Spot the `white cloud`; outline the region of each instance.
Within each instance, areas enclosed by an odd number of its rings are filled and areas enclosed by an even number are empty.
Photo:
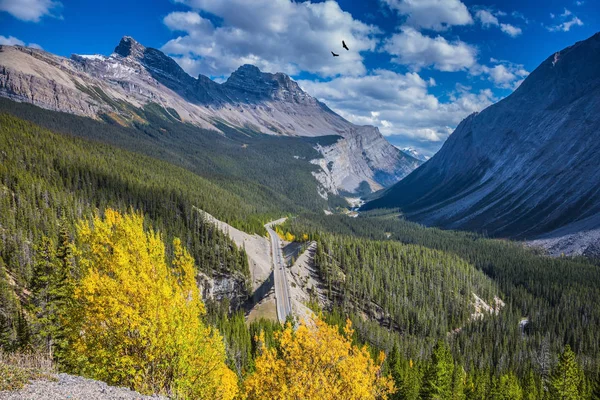
[[[515,90],[530,73],[526,70],[525,70],[523,65],[514,63],[507,61],[502,61],[492,58],[490,61],[494,66],[478,65],[470,69],[470,73],[475,76],[483,76],[494,84],[494,86],[499,88]]]
[[[309,93],[323,101],[331,108],[352,122],[358,124],[377,125],[384,135],[394,135],[397,144],[399,136],[403,138],[403,144],[415,146],[421,149],[436,150],[460,121],[473,112],[482,110],[496,100],[490,89],[471,94],[470,88],[459,87],[450,97],[450,101],[444,103],[428,91],[434,82],[423,79],[416,71],[402,74],[387,70],[376,70],[364,77],[339,77],[326,82],[300,81],[300,86]]]
[[[15,45],[19,45],[24,46],[25,44],[24,42],[13,36],[6,37],[1,35],[0,36],[0,45],[11,45],[11,46]]]
[[[515,37],[521,34],[522,32],[521,28],[516,27],[510,24],[501,23],[500,26],[501,31],[507,34],[512,37]]]
[[[0,0],[0,11],[8,12],[16,18],[24,21],[39,22],[43,16],[58,16],[55,14],[63,5],[58,1],[46,0]]]
[[[30,43],[26,45],[23,41],[13,36],[10,36],[6,37],[2,35],[0,35],[0,45],[8,45],[12,46],[16,45],[25,46],[36,49],[38,49],[42,50],[41,46],[35,43]]]
[[[521,13],[517,11],[513,11],[511,14],[513,18],[521,19],[522,20],[527,24],[529,23],[529,19],[527,18]]]
[[[554,25],[546,26],[546,29],[551,32],[559,32],[557,31],[568,32],[574,26],[582,26],[585,24],[568,9],[564,8],[564,12],[557,16],[551,13],[550,15],[552,19],[558,19],[563,22]]]
[[[493,14],[491,11],[483,9],[478,9],[475,14],[476,19],[480,21],[481,25],[485,28],[492,26],[497,26],[505,33],[512,37],[515,37],[521,34],[522,32],[521,28],[515,26],[510,24],[504,23],[500,23],[497,16],[506,16],[506,13],[498,11]]]
[[[577,1],[574,3],[578,6],[580,6],[584,4],[586,2],[582,1]]]
[[[498,18],[494,16],[490,11],[481,9],[481,10],[476,11],[475,17],[481,22],[482,26],[487,27],[494,25],[492,26],[498,26],[499,24]]]
[[[466,69],[476,64],[476,58],[477,52],[475,47],[459,40],[450,42],[441,36],[433,37],[426,36],[412,28],[405,26],[400,33],[395,34],[384,42],[383,50],[393,55],[392,61],[399,64],[407,65],[414,70],[419,70],[420,68],[432,66],[436,69],[443,71],[457,71]]]
[[[166,43],[161,49],[174,57],[186,71],[194,75],[201,73],[212,76],[225,76],[244,63],[251,63],[266,71],[294,74],[304,70],[326,77],[340,74],[359,75],[366,73],[361,52],[375,50],[377,28],[354,19],[352,15],[342,10],[334,0],[321,3],[297,2],[283,0],[177,0],[196,10],[187,12],[174,12],[164,17],[164,22],[171,30],[183,32],[181,36]],[[220,26],[214,26],[211,21],[201,16],[200,11],[214,15],[220,19]],[[341,46],[342,39],[349,45],[350,51],[343,50]],[[332,50],[342,55],[334,58],[330,55]]]
[[[399,14],[407,16],[406,24],[412,27],[430,29],[439,31],[444,30],[451,26],[472,24],[473,20],[466,6],[459,0],[381,0],[392,9],[397,11]]]
[[[568,32],[571,28],[574,25],[578,26],[582,26],[584,25],[582,21],[577,17],[573,17],[571,20],[563,22],[563,23],[556,25],[547,27],[548,30],[552,32],[559,31]]]

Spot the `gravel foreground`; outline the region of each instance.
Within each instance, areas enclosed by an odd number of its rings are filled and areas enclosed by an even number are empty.
[[[23,389],[16,391],[6,391],[0,392],[0,400],[61,400],[65,399],[74,400],[105,400],[122,399],[126,400],[135,399],[168,399],[159,395],[146,396],[125,388],[110,386],[103,382],[61,373],[56,375],[57,381],[39,380],[35,380],[26,385]]]

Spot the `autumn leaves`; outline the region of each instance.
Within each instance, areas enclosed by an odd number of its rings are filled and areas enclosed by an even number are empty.
[[[227,366],[225,347],[220,333],[204,323],[205,308],[196,285],[194,262],[179,240],[173,240],[173,257],[168,257],[160,233],[144,228],[144,217],[136,212],[124,215],[107,208],[103,217],[95,216],[92,220],[79,223],[73,252],[83,274],[76,284],[70,308],[65,312],[64,325],[67,343],[62,362],[72,372],[118,385],[125,385],[143,393],[163,393],[179,398],[200,399],[265,399],[270,398],[293,399],[380,399],[395,391],[392,379],[381,375],[382,356],[375,362],[366,348],[352,345],[352,330],[349,322],[343,333],[316,318],[313,326],[303,324],[295,331],[289,325],[276,336],[276,346],[272,348],[262,347],[255,361],[255,369],[240,380]]]

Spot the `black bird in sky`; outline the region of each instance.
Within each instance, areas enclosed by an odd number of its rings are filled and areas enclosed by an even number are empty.
[[[342,44],[344,49],[349,50],[349,49],[345,43],[344,39],[343,41],[342,39]]]
[[[331,52],[333,56],[333,57],[337,57],[340,55],[338,54],[337,54],[332,51]]]

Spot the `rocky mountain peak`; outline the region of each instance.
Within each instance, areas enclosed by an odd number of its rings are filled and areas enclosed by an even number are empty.
[[[114,53],[115,53],[123,57],[131,57],[139,59],[143,58],[146,48],[130,36],[124,36],[121,40],[117,47],[115,48]]]
[[[260,71],[260,69],[253,65],[245,64],[232,73],[228,79],[223,85],[227,90],[246,95],[257,98],[287,101],[310,101],[309,96],[304,93],[297,83],[284,73],[265,73]]]

